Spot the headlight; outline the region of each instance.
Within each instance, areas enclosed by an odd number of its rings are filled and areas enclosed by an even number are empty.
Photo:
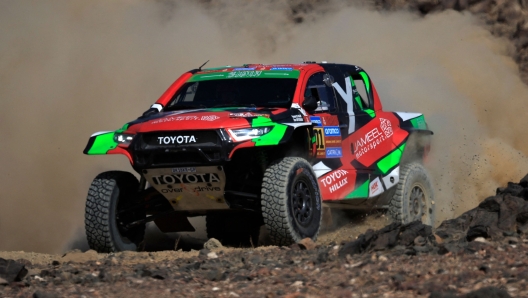
[[[249,140],[254,138],[259,137],[269,132],[270,132],[273,127],[271,126],[269,127],[247,128],[242,129],[228,130],[230,131],[232,136],[235,140],[236,141],[242,141]]]
[[[129,146],[132,141],[134,137],[134,135],[133,134],[115,133],[114,136],[114,141],[121,145]]]

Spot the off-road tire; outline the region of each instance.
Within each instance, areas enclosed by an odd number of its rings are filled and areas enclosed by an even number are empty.
[[[277,245],[289,245],[305,238],[310,238],[315,241],[320,230],[322,219],[322,208],[320,192],[316,178],[311,166],[305,159],[296,157],[285,157],[271,164],[266,170],[264,174],[261,195],[261,204],[263,219],[272,241]]]
[[[214,213],[206,215],[206,229],[208,238],[214,238],[218,240],[225,246],[240,247],[256,247],[258,244],[260,229],[262,222],[260,215],[253,212],[238,212],[236,213]]]
[[[132,212],[128,212],[124,214],[118,215],[118,210],[134,205],[138,203],[136,195],[138,191],[139,185],[138,181],[135,176],[128,172],[116,171],[100,173],[92,182],[87,196],[85,212],[85,227],[87,239],[90,248],[102,253],[114,252],[130,250],[136,251],[143,240],[145,231],[145,224],[126,230],[117,221],[129,223],[146,217],[144,209],[136,209]]]
[[[434,193],[432,185],[427,172],[421,163],[414,162],[404,165],[400,170],[400,177],[399,182],[395,187],[394,195],[389,203],[389,214],[395,222],[408,223],[418,220],[425,224],[434,226],[435,220],[435,210]]]

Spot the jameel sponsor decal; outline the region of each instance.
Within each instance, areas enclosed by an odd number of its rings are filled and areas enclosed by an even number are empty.
[[[312,116],[311,115],[310,120],[314,125],[315,123],[315,126],[322,126],[321,118],[318,116]]]
[[[338,126],[326,126],[328,127],[324,127],[324,132],[325,136],[340,136],[340,130]]]
[[[341,148],[337,147],[333,148],[326,148],[326,156],[327,158],[338,157],[342,157],[342,152]]]
[[[356,158],[360,158],[363,155],[374,149],[386,140],[390,138],[393,134],[392,126],[389,120],[380,117],[380,126],[376,127],[369,131],[361,138],[354,143],[354,147]]]

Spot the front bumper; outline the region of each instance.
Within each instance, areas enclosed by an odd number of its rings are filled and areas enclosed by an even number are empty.
[[[139,172],[144,169],[190,166],[222,165],[229,161],[229,154],[235,146],[223,129],[217,130],[176,131],[143,133],[138,134],[132,143],[129,148],[132,154],[134,168]],[[178,143],[177,141],[171,142],[181,135],[192,136],[195,142],[186,142]],[[163,142],[166,138],[170,138],[169,142]]]

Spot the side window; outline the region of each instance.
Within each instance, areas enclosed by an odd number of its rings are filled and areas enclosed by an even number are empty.
[[[305,91],[305,97],[312,96],[316,98],[318,102],[318,107],[314,112],[328,112],[335,111],[336,107],[334,93],[331,87],[328,87],[323,81],[324,73],[316,73],[309,78]]]
[[[361,109],[370,109],[370,103],[365,85],[363,80],[361,79],[354,79],[354,83],[356,87],[358,94],[360,98],[359,99],[361,103]]]

